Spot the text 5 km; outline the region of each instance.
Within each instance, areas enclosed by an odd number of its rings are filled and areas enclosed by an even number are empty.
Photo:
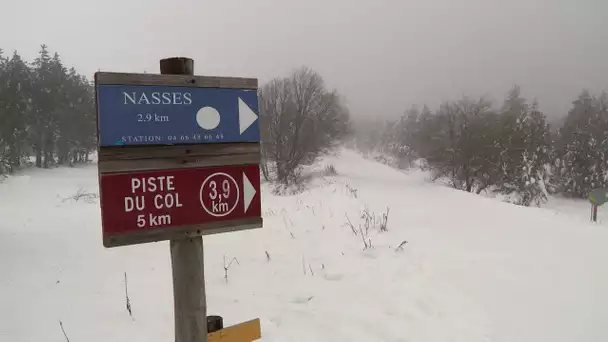
[[[151,213],[147,215],[138,215],[137,220],[137,227],[142,228],[148,226],[152,227],[159,226],[168,225],[172,224],[171,215],[168,214],[164,215],[155,215]],[[146,222],[146,217],[148,219]]]

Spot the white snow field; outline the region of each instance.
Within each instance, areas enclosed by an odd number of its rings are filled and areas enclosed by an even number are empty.
[[[589,208],[576,201],[571,208],[563,201],[554,209],[524,208],[429,183],[420,171],[405,173],[366,159],[353,152],[343,149],[338,156],[324,158],[317,169],[333,163],[339,175],[315,178],[304,193],[296,195],[274,196],[266,184],[262,196],[265,225],[263,229],[205,237],[205,270],[207,285],[208,314],[223,315],[225,326],[260,317],[263,341],[448,341],[573,342],[608,341],[608,226],[588,222]],[[83,190],[97,193],[96,165],[79,167],[28,171],[0,183],[0,341],[21,342],[66,342],[59,320],[71,342],[164,342],[173,340],[173,308],[169,245],[165,242],[109,249],[102,248],[99,203],[65,199]],[[364,251],[363,239],[346,224],[346,214],[355,227],[364,222],[360,217],[365,209],[379,218],[389,206],[388,232],[380,232],[377,225],[368,231],[372,247]],[[126,271],[133,318],[126,309],[124,275]],[[228,270],[228,282],[224,277],[224,255],[227,261],[237,257]],[[399,252],[396,248],[404,239],[408,241]]]

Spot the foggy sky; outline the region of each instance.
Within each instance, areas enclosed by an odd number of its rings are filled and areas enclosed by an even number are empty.
[[[428,104],[435,108],[441,100],[484,95],[500,102],[509,88],[516,83],[521,85],[525,96],[538,99],[544,112],[549,115],[562,116],[583,87],[596,92],[608,89],[608,0],[236,0],[94,0],[0,0],[0,46],[7,54],[16,48],[25,59],[32,61],[43,42],[54,52],[59,52],[65,64],[92,78],[94,71],[159,72],[158,61],[162,57],[185,56],[195,59],[195,73],[203,75],[257,77],[262,83],[273,77],[285,75],[295,67],[306,65],[321,73],[330,87],[335,88],[345,96],[351,113],[360,116],[397,116],[412,104]]]

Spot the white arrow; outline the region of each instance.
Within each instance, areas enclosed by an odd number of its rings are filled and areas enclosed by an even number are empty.
[[[256,193],[256,191],[254,187],[250,181],[245,174],[244,172],[243,175],[243,188],[244,196],[243,195],[244,202],[244,212],[246,213]]]
[[[239,118],[240,134],[243,134],[258,118],[254,111],[239,97]]]

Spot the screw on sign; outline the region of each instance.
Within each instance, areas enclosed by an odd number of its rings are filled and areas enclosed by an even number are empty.
[[[240,192],[238,184],[232,176],[222,172],[216,172],[205,179],[201,187],[200,194],[200,198],[201,204],[207,213],[216,217],[221,217],[230,214],[238,205],[240,197]]]

